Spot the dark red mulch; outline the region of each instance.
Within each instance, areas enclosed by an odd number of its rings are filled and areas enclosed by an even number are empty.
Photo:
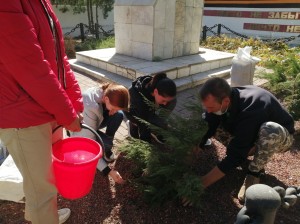
[[[72,201],[67,200],[59,196],[58,201],[59,207],[68,207],[72,210],[72,214],[66,224],[84,224],[107,223],[126,223],[130,224],[141,223],[203,223],[207,224],[234,223],[237,214],[242,207],[237,200],[237,194],[246,173],[241,169],[236,169],[221,180],[207,189],[203,197],[203,205],[201,209],[197,209],[192,207],[183,207],[180,202],[170,202],[163,206],[156,208],[151,208],[143,201],[140,193],[128,182],[124,185],[119,185],[115,186],[108,178],[103,177],[101,173],[97,171],[92,190],[85,198]],[[283,154],[278,154],[273,157],[266,167],[266,174],[261,183],[271,186],[281,186],[285,188],[289,186],[300,186],[300,134],[298,134],[294,145],[290,151]],[[20,204],[12,202],[0,201],[0,223],[7,224],[22,224],[26,223],[23,218],[24,208],[24,204]],[[199,174],[203,174],[211,169],[215,164],[225,153],[223,145],[214,140],[213,146],[204,150],[199,161]],[[280,208],[277,214],[275,224],[293,224],[300,223],[300,198],[293,207],[286,209]],[[132,178],[133,163],[120,156],[115,165],[126,180]],[[300,126],[298,121],[297,126],[298,131]]]

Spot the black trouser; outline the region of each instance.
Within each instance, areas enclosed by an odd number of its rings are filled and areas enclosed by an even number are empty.
[[[145,124],[137,120],[134,116],[140,117],[138,115],[134,115],[136,114],[134,110],[133,110],[129,112],[124,112],[126,117],[130,120],[130,134],[132,137],[140,139],[149,142],[151,142],[151,131],[149,127]],[[160,117],[159,113],[154,113],[156,114],[152,116],[151,120],[145,120],[148,122],[154,125],[162,128],[166,128],[167,127],[166,120]],[[166,112],[163,113],[167,112],[169,114],[164,114],[164,117],[167,117],[174,109],[178,100],[174,99],[166,105],[160,105],[160,108]],[[156,111],[157,112],[160,110]]]
[[[99,128],[100,129],[106,127],[106,132],[104,133],[98,129],[97,132],[100,136],[101,137],[104,144],[105,150],[105,154],[108,158],[109,157],[112,155],[112,151],[111,150],[113,146],[113,140],[116,132],[120,126],[123,119],[124,115],[122,111],[118,111],[113,115],[109,116],[108,111],[106,110],[104,110],[103,115],[104,118]]]

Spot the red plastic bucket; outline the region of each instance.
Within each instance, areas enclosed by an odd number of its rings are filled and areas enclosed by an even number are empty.
[[[71,199],[77,199],[82,197],[88,194],[92,187],[93,181],[95,176],[96,168],[98,161],[102,156],[102,149],[101,145],[94,140],[82,137],[71,137],[59,141],[53,145],[52,150],[52,156],[54,173],[56,180],[56,186],[59,192],[64,198]]]

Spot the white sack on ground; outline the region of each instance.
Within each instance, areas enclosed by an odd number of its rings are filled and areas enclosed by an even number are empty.
[[[23,180],[22,175],[21,175],[12,158],[10,154],[0,167],[0,200],[5,200],[17,202],[22,203],[24,203]]]
[[[1,165],[7,157],[8,155],[8,153],[6,148],[2,143],[0,138],[0,167]]]
[[[231,86],[233,87],[247,85],[253,85],[253,78],[255,69],[255,65],[260,61],[260,59],[256,57],[250,55],[252,48],[252,47],[247,46],[243,48],[239,48],[236,56],[232,59],[231,76]]]

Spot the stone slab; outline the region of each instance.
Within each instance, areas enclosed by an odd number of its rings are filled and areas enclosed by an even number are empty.
[[[121,76],[115,73],[109,72],[105,70],[80,62],[79,62],[74,59],[69,60],[72,69],[81,73],[86,74],[90,76],[95,78],[95,79],[107,82],[111,82],[121,84],[127,87],[131,86],[132,79],[127,77]],[[215,76],[220,77],[228,77],[230,74],[230,66],[226,66],[226,67],[215,69],[208,71],[196,74],[189,76],[173,79],[177,87],[178,91],[180,91],[191,88],[195,87],[204,83],[208,79]]]
[[[134,71],[134,75],[129,75],[134,79],[139,76],[153,74],[159,72],[166,72],[171,79],[184,77],[213,69],[217,69],[231,65],[232,58],[234,57],[234,54],[218,51],[203,48],[199,48],[199,53],[192,55],[178,57],[164,60],[159,60],[156,62],[129,56],[120,54],[117,54],[115,48],[107,48],[109,49],[104,49],[88,51],[78,52],[76,54],[77,61],[83,63],[95,66],[98,64],[98,67],[104,69],[106,68],[109,72],[114,71],[112,64],[117,67],[116,70],[119,71],[124,69],[133,74],[131,71]],[[98,59],[98,63],[94,61]],[[106,63],[106,66],[102,65]],[[173,75],[175,71],[176,75]]]

